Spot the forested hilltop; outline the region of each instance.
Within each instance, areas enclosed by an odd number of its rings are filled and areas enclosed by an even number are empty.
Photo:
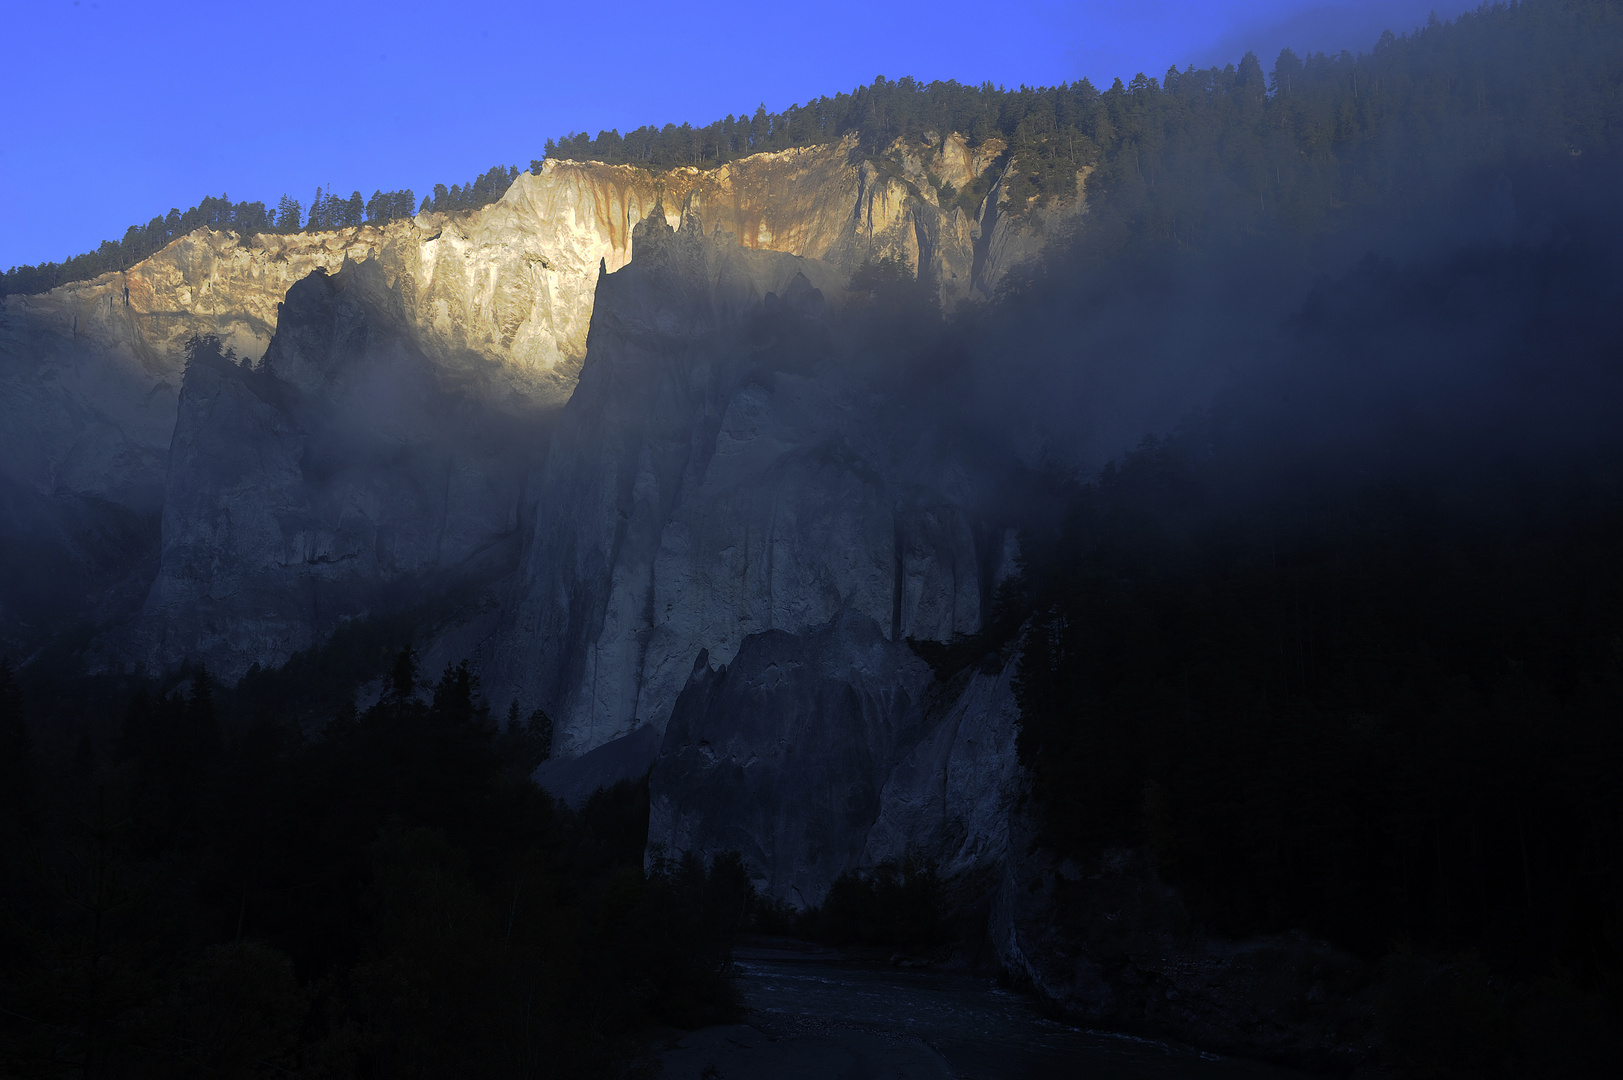
[[[199,228],[235,232],[244,238],[263,233],[290,234],[384,224],[422,211],[463,212],[484,207],[501,197],[518,173],[517,167],[494,166],[465,186],[439,184],[418,206],[413,190],[375,191],[369,199],[356,190],[348,198],[317,188],[308,207],[284,194],[273,209],[258,201],[231,202],[229,196],[207,197],[185,211],[174,208],[142,225],[130,225],[121,241],[106,240],[95,250],[58,262],[14,267],[0,273],[0,295],[42,293],[63,284],[92,279],[104,273],[123,271],[159,251],[174,240]]]
[[[1087,195],[1116,219],[1194,243],[1219,214],[1241,228],[1275,216],[1308,230],[1348,207],[1405,195],[1434,159],[1455,156],[1475,141],[1477,154],[1580,153],[1604,139],[1623,113],[1616,81],[1604,79],[1623,15],[1601,0],[1530,0],[1492,5],[1401,37],[1388,31],[1369,53],[1301,56],[1286,48],[1267,73],[1254,53],[1224,68],[1170,70],[1160,80],[1141,74],[1100,91],[1088,79],[1045,89],[877,78],[873,84],[773,113],[761,108],[700,126],[687,123],[566,135],[546,142],[546,157],[639,165],[652,170],[717,165],[753,154],[829,143],[854,135],[864,155],[878,156],[894,142],[959,131],[976,144],[995,138],[1006,142],[1011,199],[1072,190],[1077,169],[1093,165]],[[189,230],[204,226],[244,233],[332,229],[408,216],[414,211],[410,190],[344,198],[317,190],[309,211],[285,195],[275,208],[210,198],[184,213],[176,209],[83,256],[0,272],[0,293],[35,293],[128,267]],[[465,186],[437,187],[417,208],[460,213],[491,204],[517,179],[517,166],[495,166]],[[1385,152],[1396,140],[1420,146],[1435,136],[1426,155],[1405,161]],[[942,192],[976,203],[985,192]]]

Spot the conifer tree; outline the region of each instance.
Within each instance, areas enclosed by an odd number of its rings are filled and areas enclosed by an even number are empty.
[[[278,231],[286,233],[291,232],[297,232],[300,228],[303,209],[300,203],[284,194],[278,201],[275,226]]]
[[[408,642],[398,655],[391,670],[388,694],[397,701],[405,701],[416,695],[417,670],[417,657],[412,647]]]
[[[9,661],[0,657],[0,828],[6,824],[3,815],[8,813],[19,818],[26,813],[30,774],[31,739],[23,716],[21,696],[11,672]]]

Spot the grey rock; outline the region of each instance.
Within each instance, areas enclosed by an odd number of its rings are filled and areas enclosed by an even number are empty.
[[[650,853],[739,851],[762,893],[801,907],[818,903],[839,874],[922,854],[948,879],[997,880],[1008,850],[1011,814],[1023,780],[1016,753],[1018,710],[1011,686],[1015,665],[1011,659],[940,684],[907,645],[889,640],[872,620],[850,612],[815,630],[797,634],[771,630],[746,638],[731,664],[714,669],[703,652],[672,713],[651,779]]]
[[[158,519],[155,512],[142,513],[109,499],[70,493],[48,495],[0,475],[0,611],[0,655],[28,663],[61,632],[93,633],[116,625],[139,608],[157,567]]]
[[[798,635],[773,630],[746,637],[731,664],[713,670],[702,654],[672,713],[650,781],[650,852],[695,852],[707,858],[726,850],[739,851],[761,893],[801,906],[818,903],[835,877],[861,865],[867,832],[879,814],[885,782],[899,759],[919,741],[931,672],[905,645],[888,640],[871,618],[848,612],[819,629]]]
[[[492,678],[524,700],[540,701],[559,722],[561,753],[577,754],[623,734],[641,720],[663,727],[700,651],[725,665],[748,636],[772,628],[798,633],[849,612],[864,615],[896,641],[908,635],[939,639],[978,628],[982,598],[1002,551],[1001,533],[990,553],[970,508],[973,480],[894,420],[896,411],[841,331],[845,279],[821,262],[740,247],[728,234],[710,235],[691,213],[674,232],[657,213],[637,227],[637,259],[600,282],[586,367],[553,435],[512,625],[504,633]]]
[[[1001,867],[1008,851],[1010,818],[1023,778],[1016,750],[1019,710],[1011,685],[1017,661],[1008,658],[988,671],[977,667],[963,673],[947,695],[943,716],[893,770],[882,791],[879,815],[869,831],[862,861],[868,866],[901,861],[912,852],[934,860],[944,878],[955,878]]]
[[[264,363],[252,370],[216,356],[201,355],[187,368],[167,471],[159,571],[132,635],[131,652],[157,667],[191,656],[230,679],[253,663],[274,664],[319,641],[343,620],[414,605],[427,597],[488,582],[516,565],[526,479],[541,459],[545,422],[493,365],[472,356],[456,366],[430,361],[402,331],[399,297],[374,264],[363,262],[330,277],[319,270],[290,290]]]
[[[571,808],[578,809],[596,792],[627,780],[638,781],[648,774],[658,755],[660,736],[653,726],[644,724],[628,734],[573,758],[550,760],[541,764],[532,775],[532,781]]]

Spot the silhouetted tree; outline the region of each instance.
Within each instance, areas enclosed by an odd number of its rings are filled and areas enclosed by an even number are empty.
[[[407,643],[398,654],[390,673],[389,682],[389,692],[398,702],[415,697],[417,690],[417,662],[416,655],[411,645]]]
[[[278,201],[275,222],[276,230],[283,232],[295,232],[300,228],[303,211],[301,204],[284,194]]]
[[[30,798],[32,740],[23,714],[21,694],[11,671],[9,660],[0,657],[0,828],[4,827],[7,815],[16,823],[22,821],[28,810]]]

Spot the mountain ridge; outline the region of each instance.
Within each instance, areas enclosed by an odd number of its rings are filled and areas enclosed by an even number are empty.
[[[988,297],[1011,268],[1040,250],[1046,236],[1084,210],[1079,172],[1074,200],[1030,200],[1010,214],[1000,180],[1007,165],[995,140],[976,149],[951,133],[933,143],[895,143],[881,167],[859,152],[854,140],[754,155],[713,169],[679,168],[658,174],[637,167],[556,160],[518,177],[497,203],[469,213],[435,214],[327,232],[244,236],[199,229],[131,268],[37,294],[1,297],[0,380],[10,405],[0,431],[9,477],[55,512],[51,500],[92,496],[151,515],[162,505],[189,340],[217,338],[227,358],[263,366],[289,291],[313,274],[337,274],[357,262],[375,266],[400,320],[399,332],[440,371],[498,371],[515,406],[544,425],[571,394],[584,356],[599,274],[620,270],[632,259],[634,227],[658,208],[670,225],[701,217],[747,249],[780,250],[826,262],[843,279],[874,263],[893,264],[920,281],[946,306]],[[977,182],[987,190],[974,217],[942,193]],[[240,674],[246,660],[226,662],[221,673]],[[279,664],[287,648],[259,659]],[[151,657],[161,667],[180,656]],[[295,635],[289,648],[311,644]]]

